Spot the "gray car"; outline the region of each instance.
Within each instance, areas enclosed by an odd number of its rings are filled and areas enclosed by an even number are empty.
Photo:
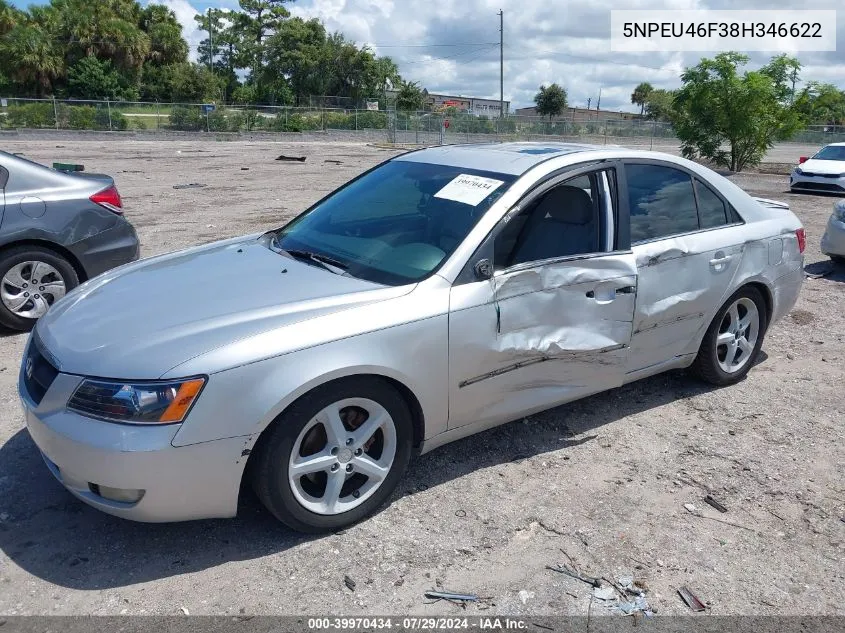
[[[396,157],[359,176],[278,230],[219,242],[144,260],[97,277],[57,302],[30,335],[18,380],[28,429],[52,474],[77,498],[108,513],[146,522],[235,516],[242,482],[247,479],[274,516],[299,531],[335,530],[369,515],[388,499],[412,456],[505,422],[671,369],[689,367],[710,384],[729,385],[743,378],[755,362],[768,327],[793,307],[803,280],[804,230],[785,204],[752,198],[731,182],[694,162],[659,153],[564,144],[517,143],[430,148]]]
[[[111,177],[98,174],[71,173],[55,170],[0,150],[0,324],[13,329],[26,330],[55,302],[80,283],[114,267],[138,259],[139,243],[133,227],[123,216],[122,201]]]

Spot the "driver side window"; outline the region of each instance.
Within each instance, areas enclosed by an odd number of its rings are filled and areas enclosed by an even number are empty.
[[[510,220],[494,241],[494,268],[500,270],[519,264],[610,251],[612,247],[612,239],[609,227],[615,214],[615,181],[613,169],[607,169],[580,175],[556,185],[531,202],[523,211]]]

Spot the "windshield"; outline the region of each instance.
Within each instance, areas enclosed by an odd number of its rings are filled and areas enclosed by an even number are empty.
[[[826,160],[845,161],[845,146],[839,146],[831,145],[825,147],[812,157],[812,159],[819,160]]]
[[[478,221],[514,180],[515,176],[419,162],[394,160],[377,167],[334,193],[278,232],[275,246],[301,257],[322,260],[336,266],[345,274],[383,284],[396,285],[415,282],[435,271],[465,238]]]

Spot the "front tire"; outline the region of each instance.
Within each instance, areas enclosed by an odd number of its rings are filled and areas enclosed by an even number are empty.
[[[760,351],[767,326],[767,316],[765,300],[759,291],[752,287],[743,287],[733,294],[720,309],[711,323],[703,339],[697,356],[692,366],[693,371],[704,381],[717,386],[733,385],[743,379],[753,365]]]
[[[0,324],[15,330],[26,331],[32,328],[37,320],[59,299],[79,284],[77,273],[69,262],[54,251],[43,247],[26,245],[7,249],[0,254]]]
[[[401,394],[385,380],[374,377],[353,377],[332,382],[317,388],[297,400],[279,417],[260,439],[250,474],[252,485],[260,500],[275,517],[294,530],[311,533],[329,532],[348,526],[372,514],[386,501],[403,475],[411,456],[413,441],[412,415]]]

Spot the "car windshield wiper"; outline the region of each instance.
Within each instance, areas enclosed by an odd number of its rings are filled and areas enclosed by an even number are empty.
[[[322,254],[309,251],[293,249],[283,249],[283,251],[293,257],[318,263],[323,267],[332,272],[337,274],[341,274],[349,267],[345,263]]]

